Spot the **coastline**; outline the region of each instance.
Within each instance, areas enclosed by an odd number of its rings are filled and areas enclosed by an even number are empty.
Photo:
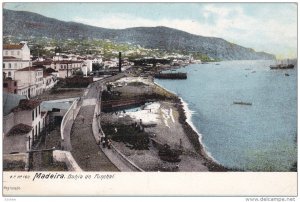
[[[179,120],[183,128],[185,133],[193,145],[198,154],[206,161],[205,165],[208,167],[209,171],[223,172],[228,171],[233,171],[233,170],[222,165],[217,162],[210,154],[205,148],[205,147],[201,140],[202,136],[202,135],[196,128],[192,122],[192,111],[188,108],[188,104],[180,97],[175,93],[168,90],[157,83],[153,80],[153,83],[160,88],[169,93],[173,95],[176,99],[175,101],[176,107],[179,113]]]

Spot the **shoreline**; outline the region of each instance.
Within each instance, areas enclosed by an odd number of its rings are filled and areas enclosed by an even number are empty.
[[[209,151],[208,151],[206,147],[202,141],[202,138],[203,136],[198,130],[192,121],[192,119],[193,111],[188,108],[188,103],[183,100],[183,98],[182,98],[178,96],[178,97],[181,101],[184,112],[186,117],[186,121],[194,131],[199,137],[199,141],[202,146],[204,151],[208,157],[209,158],[213,161],[217,163],[218,164],[220,164],[216,159],[215,160]]]
[[[229,171],[233,171],[233,170],[222,165],[215,160],[206,149],[204,144],[201,139],[202,139],[202,134],[200,133],[192,122],[192,111],[188,108],[188,104],[179,96],[175,93],[163,87],[157,83],[153,80],[154,85],[158,86],[159,87],[165,91],[173,95],[176,99],[174,104],[175,104],[177,109],[179,113],[179,121],[181,124],[183,128],[185,133],[191,142],[194,147],[194,148],[199,155],[206,161],[205,165],[208,167],[209,171],[222,172]]]

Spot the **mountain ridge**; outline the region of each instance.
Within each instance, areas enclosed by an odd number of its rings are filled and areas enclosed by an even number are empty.
[[[221,38],[202,36],[189,33],[185,31],[163,26],[151,27],[136,27],[121,29],[110,29],[88,25],[71,21],[68,22],[46,17],[40,14],[26,11],[18,11],[3,9],[3,36],[10,35],[18,37],[28,38],[32,36],[37,37],[41,37],[46,36],[50,38],[61,39],[68,39],[89,38],[108,39],[117,42],[137,44],[145,48],[160,49],[168,51],[183,51],[192,53],[193,52],[204,54],[212,58],[216,58],[224,60],[244,60],[271,59],[275,59],[274,55],[263,52],[255,52],[252,48],[248,48],[235,44],[229,42]]]

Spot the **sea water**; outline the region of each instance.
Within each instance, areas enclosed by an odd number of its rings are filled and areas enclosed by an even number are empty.
[[[248,171],[289,171],[297,161],[297,68],[286,70],[270,70],[269,65],[275,63],[272,61],[225,61],[225,62],[202,64],[193,64],[175,71],[180,72],[187,72],[187,80],[169,80],[155,79],[155,82],[180,96],[187,104],[189,109],[192,113],[191,122],[200,134],[201,141],[204,145],[208,153],[219,163],[230,168],[236,168]],[[233,104],[235,101],[252,103],[252,105],[243,105]]]

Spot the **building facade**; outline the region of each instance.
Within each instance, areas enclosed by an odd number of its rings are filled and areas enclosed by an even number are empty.
[[[24,152],[29,151],[34,143],[39,137],[47,124],[47,113],[42,113],[40,105],[41,103],[40,101],[31,99],[21,99],[16,107],[12,109],[10,113],[3,117],[3,147],[4,153],[19,152]]]
[[[3,71],[7,77],[14,79],[14,73],[19,69],[21,69],[25,67],[31,66],[30,54],[30,50],[26,42],[22,42],[19,44],[4,44],[3,47]]]
[[[34,67],[28,67],[21,69],[17,70],[15,73],[15,80],[17,83],[17,94],[22,95],[24,95],[30,98],[34,97],[43,93],[43,81],[44,83],[43,76],[43,70],[44,69],[33,66]]]
[[[7,79],[6,77],[3,81],[3,91],[7,93],[17,94],[17,82],[16,80],[12,80],[9,76]]]
[[[51,68],[58,72],[58,77],[62,78],[66,78],[71,76],[75,74],[76,71],[81,70],[83,65],[83,61],[69,61],[65,60],[63,61],[55,61],[51,63]]]

